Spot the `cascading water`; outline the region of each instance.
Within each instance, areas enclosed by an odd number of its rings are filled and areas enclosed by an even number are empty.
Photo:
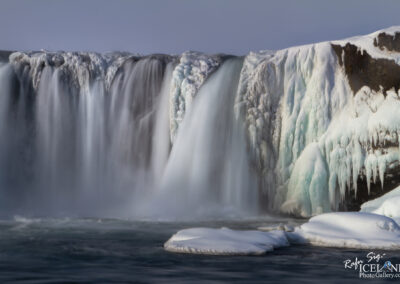
[[[227,216],[231,213],[240,213],[241,210],[255,214],[257,210],[257,179],[250,171],[246,149],[246,143],[240,119],[235,115],[235,101],[243,59],[228,59],[208,80],[199,91],[180,126],[163,176],[160,182],[156,196],[161,203],[153,207],[153,211],[163,216],[171,213],[175,216],[185,216],[189,215],[202,216],[222,215]]]
[[[1,134],[3,138],[0,153],[2,170],[0,210],[2,214],[49,215],[95,215],[135,217],[174,218],[181,216],[190,208],[190,217],[201,216],[209,209],[213,207],[213,214],[221,214],[223,208],[256,212],[256,187],[248,166],[244,133],[234,111],[234,104],[243,59],[229,59],[202,87],[186,112],[173,146],[170,141],[170,89],[175,62],[173,58],[161,55],[142,58],[131,57],[124,60],[109,84],[105,81],[106,76],[93,72],[85,65],[76,71],[46,64],[39,69],[18,65],[14,70],[8,65],[2,66],[0,80],[2,84]],[[40,74],[35,87],[34,73]],[[73,77],[78,72],[77,80]]]

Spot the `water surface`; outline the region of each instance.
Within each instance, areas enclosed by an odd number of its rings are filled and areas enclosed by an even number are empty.
[[[198,226],[217,227],[225,226],[238,229],[253,229],[261,226],[282,223],[298,224],[305,220],[275,219],[266,218],[256,220],[179,223],[175,222],[144,222],[108,219],[27,219],[18,217],[13,220],[0,222],[0,282],[29,283],[125,283],[129,282],[156,283],[184,283],[205,282],[209,283],[238,282],[247,283],[251,282],[266,283],[270,282],[293,283],[315,283],[362,282],[366,279],[359,279],[356,271],[344,269],[343,260],[350,258],[362,258],[369,252],[350,249],[323,248],[308,246],[293,246],[279,249],[262,256],[211,256],[169,253],[163,249],[164,242],[179,229]],[[386,252],[393,262],[400,262],[399,252]]]

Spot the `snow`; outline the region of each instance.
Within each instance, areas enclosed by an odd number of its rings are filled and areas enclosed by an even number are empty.
[[[390,217],[395,218],[400,218],[400,196],[396,196],[388,199],[384,201],[382,205],[376,210],[375,209],[374,213]]]
[[[192,228],[179,231],[175,234],[164,244],[164,248],[168,251],[172,252],[200,254],[223,255],[259,255],[275,249],[273,248],[288,246],[289,244],[284,232],[280,231],[263,232],[257,231],[245,231],[233,230],[226,228],[215,229],[209,228]]]
[[[287,233],[291,243],[308,243],[319,246],[365,249],[400,249],[400,227],[394,220],[388,217],[370,213],[360,212],[340,212],[338,213],[328,213],[313,217],[306,223],[296,228],[293,233]]]
[[[376,47],[373,43],[375,38],[381,33],[385,33],[390,35],[394,35],[395,33],[400,31],[400,26],[395,26],[384,29],[365,35],[357,36],[341,40],[332,41],[333,44],[338,44],[342,46],[346,45],[348,42],[359,47],[360,50],[367,51],[372,57],[377,58],[384,58],[393,60],[400,64],[400,54],[396,52],[387,52],[386,50],[382,50]]]
[[[400,221],[400,187],[398,187],[380,197],[373,200],[367,202],[361,205],[361,212],[370,212],[390,217]]]
[[[363,249],[377,249],[400,250],[400,226],[391,218],[373,213],[361,212],[337,212],[323,214],[313,217],[300,226],[294,227],[286,224],[282,224],[259,227],[257,231],[242,231],[225,228],[218,229],[206,228],[192,228],[179,231],[175,234],[163,245],[167,251],[182,253],[224,255],[256,255],[263,254],[274,249],[291,245],[307,244],[316,246]]]

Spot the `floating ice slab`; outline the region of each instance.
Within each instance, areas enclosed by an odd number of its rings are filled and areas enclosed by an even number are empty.
[[[289,238],[292,243],[310,243],[314,245],[333,247],[341,247],[365,249],[400,249],[400,227],[394,220],[388,217],[370,213],[358,212],[341,212],[339,213],[329,213],[320,215],[312,218],[306,223],[296,228],[293,233],[287,233]]]
[[[191,228],[179,231],[175,234],[164,244],[164,248],[168,251],[182,253],[204,254],[217,255],[259,255],[271,251],[275,248],[289,245],[285,232],[281,231],[262,232],[258,231],[245,231],[233,230],[226,228],[217,229],[207,228]]]

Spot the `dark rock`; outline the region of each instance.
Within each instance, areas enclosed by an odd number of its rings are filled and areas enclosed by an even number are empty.
[[[383,32],[378,35],[374,40],[374,46],[378,47],[382,50],[386,50],[391,51],[400,52],[400,33],[397,32],[393,35],[387,34]]]
[[[340,210],[353,211],[359,211],[362,204],[366,202],[377,198],[389,192],[394,189],[400,185],[400,164],[386,170],[384,177],[384,182],[383,187],[381,183],[378,176],[375,183],[371,179],[370,188],[370,193],[368,193],[368,189],[366,176],[364,174],[360,174],[357,181],[357,194],[355,194],[354,190],[348,191],[347,190],[345,198],[339,208]]]
[[[332,44],[332,47],[338,58],[339,64],[343,67],[350,84],[351,90],[355,93],[364,86],[369,86],[373,91],[378,91],[382,90],[385,96],[387,91],[393,88],[397,92],[400,87],[400,66],[393,60],[371,57],[367,52],[352,44],[348,43],[344,46]]]

